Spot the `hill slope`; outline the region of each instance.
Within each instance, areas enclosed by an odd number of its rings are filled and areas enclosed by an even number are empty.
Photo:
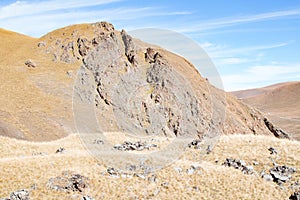
[[[300,91],[300,82],[288,82],[286,83],[282,83],[262,88],[247,90],[232,92],[236,96],[246,103],[257,108],[267,114],[270,118],[274,122],[287,131],[293,135],[296,139],[300,139]]]
[[[38,39],[32,38],[2,30],[0,36],[6,38],[7,45],[1,45],[1,59],[0,66],[2,82],[0,88],[0,120],[2,125],[9,124],[10,128],[3,127],[1,134],[29,140],[42,141],[57,139],[75,132],[72,104],[73,87],[78,79],[77,74],[78,69],[85,70],[93,75],[96,83],[96,98],[94,103],[96,107],[96,114],[102,127],[108,131],[120,128],[126,128],[127,122],[116,124],[115,119],[115,114],[123,116],[128,114],[122,108],[122,98],[114,99],[114,95],[126,95],[122,89],[116,87],[126,85],[130,92],[140,92],[133,101],[129,101],[137,110],[130,120],[139,124],[139,130],[149,132],[151,128],[151,114],[149,110],[163,106],[165,110],[157,109],[156,111],[165,116],[168,122],[167,126],[172,134],[181,134],[187,129],[185,120],[190,119],[194,120],[193,129],[201,135],[208,130],[225,134],[248,134],[246,133],[272,135],[274,134],[266,124],[267,119],[258,112],[239,102],[229,94],[225,97],[224,91],[219,90],[210,85],[196,70],[190,63],[183,58],[158,47],[147,44],[130,37],[125,31],[119,32],[109,23],[101,22],[102,23],[74,25],[54,31]],[[136,103],[140,100],[144,101],[145,111],[140,110]],[[183,113],[189,106],[193,107],[192,113]],[[139,91],[134,90],[141,84],[146,85]],[[180,104],[176,103],[176,98],[182,98]],[[131,80],[130,76],[141,76]],[[6,130],[14,130],[8,134]],[[165,133],[165,129],[158,130]],[[226,118],[224,119],[226,109]]]

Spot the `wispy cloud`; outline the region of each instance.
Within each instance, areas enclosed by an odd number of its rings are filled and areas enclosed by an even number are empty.
[[[51,11],[55,11],[67,9],[78,8],[94,6],[112,3],[122,1],[120,0],[96,0],[92,1],[80,0],[70,0],[62,2],[61,0],[50,0],[46,1],[30,1],[32,2],[24,1],[17,1],[14,3],[5,6],[0,8],[0,19],[6,19],[14,17],[26,16],[30,15],[34,15]]]
[[[286,10],[274,12],[269,12],[251,15],[237,16],[224,18],[214,19],[216,20],[200,21],[194,22],[192,26],[186,27],[182,27],[182,29],[180,29],[180,32],[189,33],[197,32],[202,31],[206,31],[212,29],[217,29],[225,27],[237,25],[247,23],[263,21],[270,20],[287,17],[300,17],[300,9],[294,9],[292,10]]]
[[[255,52],[273,49],[287,46],[293,43],[295,41],[288,41],[286,42],[278,43],[266,45],[260,45],[241,47],[235,48],[231,48],[225,45],[222,45],[209,43],[210,45],[201,46],[208,52],[208,54],[213,58],[222,58],[233,57],[237,55],[243,55],[251,53],[253,56],[253,52]]]
[[[164,10],[158,7],[117,7],[115,8],[99,7],[99,5],[110,4],[123,0],[100,0],[92,1],[74,0],[66,1],[66,3],[62,3],[62,1],[56,0],[45,0],[34,2],[18,1],[7,6],[0,7],[0,27],[13,30],[33,36],[40,36],[54,29],[72,24],[93,22],[98,21],[109,21],[115,24],[123,24],[121,28],[127,28],[123,21],[137,21],[141,22],[143,18],[152,17],[187,15],[191,14],[191,12],[185,11],[172,11]],[[91,7],[93,6],[98,6],[97,9]],[[84,7],[89,9],[81,9]],[[138,26],[139,22],[135,25]]]

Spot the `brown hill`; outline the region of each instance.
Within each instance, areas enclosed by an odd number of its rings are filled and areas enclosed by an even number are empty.
[[[270,117],[270,119],[281,127],[285,130],[292,134],[296,139],[300,139],[300,91],[300,81],[296,82],[291,82],[281,83],[262,88],[246,90],[233,92],[236,96],[246,103],[257,108],[265,113]]]
[[[102,23],[74,25],[54,31],[38,39],[3,30],[0,31],[0,36],[3,41],[1,46],[0,75],[1,80],[0,115],[1,127],[8,123],[10,128],[4,127],[0,134],[29,140],[44,141],[60,138],[75,132],[72,104],[73,87],[77,79],[76,72],[80,69],[91,73],[95,80],[96,98],[94,103],[96,107],[96,114],[101,125],[108,132],[119,128],[126,130],[128,124],[125,120],[116,125],[115,118],[116,112],[122,120],[126,116],[131,116],[130,120],[139,125],[138,129],[148,133],[157,129],[149,127],[153,119],[150,111],[160,106],[165,109],[156,109],[159,114],[164,116],[171,134],[182,134],[187,130],[186,120],[192,120],[192,129],[201,136],[208,129],[225,134],[263,134],[287,137],[283,132],[270,126],[270,122],[260,113],[237,101],[235,97],[211,86],[208,81],[204,79],[188,61],[181,57],[156,46],[150,45],[130,37],[125,31],[119,32],[109,23],[101,22]],[[126,95],[124,88],[118,86],[126,86],[129,92],[133,92],[141,84],[146,86],[141,89],[129,106],[135,106],[131,114],[122,109],[124,99],[113,95]],[[141,111],[137,104],[139,100],[145,101],[143,105],[145,110]],[[180,103],[176,102],[177,98],[181,98]],[[224,122],[222,118],[227,110]],[[159,130],[166,135],[166,130]],[[135,79],[129,78],[136,75]],[[191,112],[182,113],[186,110]]]

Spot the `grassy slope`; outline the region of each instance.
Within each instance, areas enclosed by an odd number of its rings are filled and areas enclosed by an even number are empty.
[[[266,113],[272,121],[285,130],[290,133],[296,139],[300,140],[300,104],[299,100],[300,88],[300,82],[287,82],[266,87],[262,88],[248,90],[233,92],[236,96],[242,99],[242,101],[252,106],[253,106]]]
[[[78,68],[74,64],[66,65],[59,63],[52,62],[52,58],[48,55],[42,52],[37,46],[39,39],[33,38],[16,33],[0,29],[1,46],[0,51],[0,78],[1,82],[0,89],[1,93],[0,98],[0,121],[4,124],[10,124],[14,128],[24,133],[26,139],[33,140],[51,140],[62,137],[67,135],[65,130],[61,129],[61,124],[56,123],[53,119],[58,118],[71,119],[72,98],[67,99],[63,98],[63,93],[57,91],[63,91],[72,94],[72,90],[71,86],[72,80],[66,76],[66,71]],[[24,63],[29,59],[37,64],[37,68],[28,68]],[[48,135],[41,134],[41,131],[50,133]]]
[[[280,158],[277,162],[300,169],[300,143],[295,141],[281,140],[272,137],[264,136],[237,135],[231,136],[223,136],[212,153],[201,157],[203,161],[201,162],[198,150],[188,149],[182,157],[182,158],[164,169],[156,172],[158,179],[158,183],[151,183],[146,180],[136,177],[129,179],[120,178],[116,179],[102,174],[106,169],[103,164],[94,159],[86,152],[81,144],[79,137],[75,135],[71,135],[57,141],[41,143],[35,143],[8,138],[4,137],[0,137],[1,144],[0,153],[0,197],[8,196],[10,192],[23,188],[29,188],[33,184],[37,184],[37,189],[31,191],[31,199],[69,199],[74,193],[57,192],[47,189],[46,184],[50,178],[58,176],[65,170],[71,170],[81,174],[87,176],[91,179],[91,186],[86,193],[97,199],[133,198],[174,199],[179,197],[183,199],[286,199],[292,191],[281,190],[276,184],[262,180],[258,175],[244,175],[240,171],[222,166],[221,163],[228,157],[243,159],[250,164],[254,161],[261,163],[253,168],[259,172],[263,169],[269,169],[272,165],[269,156],[268,147],[272,146],[278,150]],[[185,172],[193,163],[200,166],[199,174],[187,175]],[[62,154],[55,154],[55,150],[61,146],[66,148],[66,153]],[[44,152],[48,154],[43,156],[31,156],[37,152]],[[300,179],[300,172],[298,171],[293,177],[293,181]],[[174,170],[174,167],[181,167],[184,171],[180,174]],[[164,182],[168,182],[168,187],[160,186]],[[158,188],[160,191],[156,196],[152,196]],[[198,190],[192,188],[198,186]]]

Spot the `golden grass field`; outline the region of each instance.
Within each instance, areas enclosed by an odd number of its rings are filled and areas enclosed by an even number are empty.
[[[18,140],[5,137],[1,137],[0,156],[0,197],[9,196],[10,192],[20,189],[27,188],[30,192],[31,199],[73,199],[77,199],[75,193],[57,192],[46,187],[47,181],[51,178],[59,176],[64,170],[70,170],[90,178],[90,187],[84,192],[96,199],[263,199],[287,199],[292,191],[286,189],[282,189],[274,183],[265,181],[258,175],[244,175],[241,171],[220,165],[228,157],[245,160],[251,166],[253,161],[260,163],[253,169],[259,173],[263,169],[268,170],[272,165],[268,148],[271,146],[277,149],[279,157],[276,163],[300,169],[300,143],[296,141],[284,140],[266,136],[238,135],[222,136],[212,152],[207,155],[200,155],[197,149],[187,149],[181,158],[163,169],[155,172],[159,181],[153,183],[138,177],[128,178],[112,178],[106,172],[106,166],[96,160],[86,151],[78,135],[71,135],[60,140],[49,142],[31,142]],[[192,165],[201,167],[194,174],[188,175],[185,171]],[[293,176],[292,182],[300,179],[299,169]],[[54,153],[60,147],[64,147],[67,151],[61,154]],[[173,167],[179,167],[184,170],[180,173],[176,172]],[[37,189],[30,190],[32,184],[37,184]],[[34,155],[39,152],[43,152],[47,155]],[[162,183],[167,182],[167,186]]]

